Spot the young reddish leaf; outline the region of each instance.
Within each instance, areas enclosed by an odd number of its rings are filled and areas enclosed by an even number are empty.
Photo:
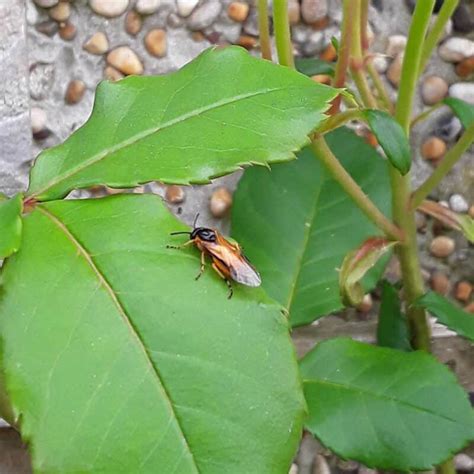
[[[463,233],[466,238],[471,242],[474,243],[474,220],[469,215],[457,213],[433,201],[428,200],[424,200],[417,209],[418,210],[435,218],[447,226]]]
[[[2,195],[0,197],[0,259],[5,258],[19,250],[21,240],[22,224],[21,214],[23,209],[22,196],[21,194],[17,194],[14,198],[8,199]]]
[[[460,335],[474,341],[474,316],[470,314],[453,304],[452,302],[438,294],[433,292],[428,292],[419,299],[417,301],[417,306],[422,306],[435,315],[439,322],[451,329]]]
[[[398,169],[403,176],[408,172],[411,166],[411,153],[409,143],[407,137],[399,123],[389,114],[380,110],[368,109],[363,113],[370,127],[391,164]]]
[[[460,99],[449,97],[443,100],[443,103],[449,106],[452,110],[454,114],[458,117],[462,124],[465,129],[469,127],[474,120],[474,105],[468,103]]]
[[[364,290],[360,282],[364,275],[376,264],[378,260],[392,248],[398,242],[390,241],[381,237],[371,237],[363,242],[358,248],[348,253],[343,261],[339,276],[339,285],[342,301],[349,306],[356,306],[361,303],[364,295]]]

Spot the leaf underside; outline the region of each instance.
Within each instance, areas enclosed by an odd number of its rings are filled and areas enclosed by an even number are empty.
[[[474,415],[466,394],[449,369],[424,352],[402,352],[397,350],[372,346],[347,339],[333,339],[317,345],[300,363],[309,413],[305,426],[329,448],[341,456],[359,461],[370,467],[408,471],[429,469],[445,460],[474,437]]]
[[[304,149],[295,162],[274,166],[271,171],[258,168],[247,169],[235,193],[232,215],[232,235],[243,245],[246,253],[262,274],[262,284],[266,291],[289,310],[291,323],[295,326],[308,323],[343,307],[339,292],[338,271],[347,252],[359,245],[369,236],[379,233],[342,189],[328,174],[309,149]],[[341,162],[364,191],[387,215],[390,211],[390,190],[386,163],[373,148],[347,129],[341,128],[327,135],[328,144]],[[374,286],[384,267],[378,264],[364,281],[364,287],[369,289]]]
[[[474,316],[468,312],[464,311],[449,300],[433,292],[428,292],[419,299],[417,300],[416,304],[424,307],[434,315],[437,317],[438,322],[446,326],[462,336],[474,341]]]
[[[307,136],[322,121],[329,102],[337,94],[337,90],[321,85],[294,71],[251,56],[242,47],[210,48],[176,73],[165,76],[145,77],[132,76],[116,82],[103,82],[98,86],[93,112],[87,123],[62,144],[41,153],[32,169],[28,194],[44,201],[62,197],[73,189],[100,184],[122,188],[154,180],[175,184],[206,183],[212,178],[230,173],[246,165],[272,163],[293,159],[295,152],[308,142]]]
[[[260,290],[236,286],[234,297],[228,301],[225,283],[209,269],[197,283],[194,278],[199,269],[199,253],[193,248],[180,251],[165,248],[168,243],[180,243],[168,233],[185,228],[167,211],[157,196],[120,195],[102,199],[83,201],[56,201],[37,206],[25,219],[22,247],[4,266],[0,319],[7,386],[16,417],[21,416],[21,432],[31,447],[34,469],[42,473],[220,473],[286,473],[299,440],[304,406],[293,348],[289,339],[287,323],[278,306]]]

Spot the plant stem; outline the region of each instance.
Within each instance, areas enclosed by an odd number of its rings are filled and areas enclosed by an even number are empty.
[[[430,31],[427,35],[422,49],[420,65],[420,73],[424,70],[433,50],[436,46],[443,35],[444,29],[448,21],[457,7],[460,0],[445,0]]]
[[[321,127],[317,132],[320,135],[324,134],[339,127],[352,120],[364,120],[364,118],[361,109],[350,109],[344,112],[340,112],[335,115],[331,116],[325,121]]]
[[[288,18],[288,11],[287,0],[274,0],[273,5],[273,10],[274,28],[279,64],[294,68],[294,62],[291,38],[290,35],[290,30]]]
[[[364,68],[364,62],[361,45],[361,0],[351,0],[353,4],[353,16],[350,20],[354,23],[351,30],[350,51],[350,65],[352,78],[361,96],[364,105],[369,108],[377,108],[377,103],[371,91],[363,70]]]
[[[371,221],[385,233],[390,239],[399,241],[403,240],[403,236],[399,229],[378,209],[362,190],[356,182],[355,182],[332,152],[323,138],[319,137],[312,142],[312,147],[319,159],[325,166],[334,179],[337,181],[344,190]]]
[[[433,106],[421,113],[412,120],[410,124],[410,128],[412,128],[417,124],[422,121],[426,119],[430,114],[444,105],[441,101]]]
[[[441,181],[474,141],[474,121],[465,131],[458,141],[447,153],[439,165],[429,177],[413,194],[411,198],[411,208],[414,209],[418,206]]]
[[[268,11],[267,0],[258,0],[258,20],[259,30],[260,46],[262,58],[272,61],[272,56],[270,40],[269,28]]]
[[[393,112],[393,105],[383,82],[379,74],[375,68],[370,58],[367,58],[366,63],[366,68],[369,75],[379,95],[380,102],[381,102],[384,108],[390,112]]]
[[[351,19],[353,18],[354,2],[351,0],[344,0],[343,5],[343,16],[341,38],[339,45],[338,58],[336,65],[334,77],[332,83],[333,87],[341,88],[344,87],[346,80],[346,73],[349,65],[350,53],[350,44],[352,32],[352,23]],[[335,114],[340,110],[341,95],[338,95],[333,101],[332,105],[329,111],[330,116]]]
[[[411,190],[409,173],[402,177],[397,169],[389,164],[392,193],[392,213],[395,221],[405,234],[405,240],[397,249],[400,262],[407,309],[407,315],[410,328],[413,347],[430,352],[430,331],[424,308],[411,306],[415,300],[424,293],[424,284],[421,274],[417,247],[415,217],[414,212],[409,207]],[[404,57],[399,93],[395,116],[408,137],[413,98],[418,77],[422,46],[429,23],[435,0],[426,0],[417,2],[413,16]]]
[[[449,459],[437,467],[437,472],[440,474],[456,474],[456,470],[453,463],[452,459]]]

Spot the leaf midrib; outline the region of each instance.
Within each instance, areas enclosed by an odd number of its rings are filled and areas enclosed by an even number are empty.
[[[255,91],[230,97],[213,103],[207,106],[196,108],[171,120],[147,129],[132,136],[94,155],[77,166],[72,168],[65,173],[59,174],[42,188],[28,195],[31,197],[38,197],[56,185],[63,181],[68,179],[88,167],[93,165],[101,160],[118,151],[132,145],[141,140],[151,135],[198,116],[210,111],[251,98],[264,94],[271,93],[294,88],[300,88],[303,86],[286,86],[269,89],[262,89]]]
[[[334,387],[347,391],[354,392],[374,398],[378,398],[385,401],[394,402],[420,412],[432,415],[458,425],[463,425],[469,428],[469,425],[465,425],[459,421],[425,408],[413,404],[407,401],[381,393],[372,392],[363,388],[320,379],[319,380],[309,379],[303,379],[303,385],[314,385],[316,384]]]
[[[59,218],[41,206],[35,208],[55,224],[64,234],[69,241],[76,247],[79,253],[85,260],[97,277],[102,286],[105,288],[117,310],[128,328],[132,337],[144,355],[152,374],[154,374],[158,389],[168,403],[171,412],[175,419],[186,448],[189,453],[196,474],[200,473],[192,451],[174,407],[158,369],[153,363],[143,342],[140,336],[133,325],[124,307],[120,301],[118,296],[103,274],[95,263],[91,255]]]

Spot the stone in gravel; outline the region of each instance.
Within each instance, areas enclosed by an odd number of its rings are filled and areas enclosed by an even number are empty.
[[[438,50],[438,54],[443,60],[448,62],[455,63],[459,62],[468,57],[474,56],[474,42],[466,38],[452,37],[441,44]]]
[[[141,61],[133,50],[127,46],[121,46],[114,49],[108,53],[107,58],[107,63],[126,75],[130,75],[135,74],[139,75],[143,73],[143,65]]]
[[[244,33],[257,37],[259,36],[258,18],[258,14],[256,10],[257,9],[251,9],[247,19],[243,26],[243,29]]]
[[[48,12],[49,16],[54,20],[60,22],[65,22],[69,17],[71,13],[71,8],[69,3],[65,1],[61,1],[55,6],[51,8]]]
[[[373,301],[372,297],[370,293],[368,293],[364,295],[364,296],[361,303],[357,306],[357,310],[363,313],[367,313],[372,309],[373,305]],[[346,470],[344,469],[341,467],[342,470]]]
[[[150,54],[156,57],[165,57],[167,50],[167,46],[166,31],[162,29],[154,29],[149,31],[146,35],[144,39],[144,43],[147,50]]]
[[[66,91],[65,95],[65,99],[66,103],[71,104],[69,105],[76,104],[81,101],[84,95],[86,88],[86,86],[84,82],[80,80],[72,80],[69,84]]]
[[[89,4],[93,11],[98,14],[105,17],[116,17],[122,15],[126,10],[129,4],[129,0],[89,0]]]
[[[469,206],[467,202],[463,196],[459,194],[454,194],[452,195],[451,195],[448,202],[449,202],[449,207],[454,211],[460,213],[467,213],[469,209]]]
[[[96,32],[85,42],[83,46],[84,50],[88,51],[89,53],[97,55],[101,55],[108,51],[109,45],[108,39],[105,33],[101,32]]]
[[[312,56],[316,54],[321,52],[324,47],[324,33],[321,31],[313,31],[309,36],[307,40],[306,44],[303,45],[303,51],[306,56]]]
[[[337,56],[337,52],[333,44],[329,43],[323,51],[320,56],[320,60],[321,59],[325,61],[331,62],[335,61]]]
[[[176,0],[178,13],[180,16],[185,17],[189,16],[193,11],[199,2],[199,0]]]
[[[111,66],[107,66],[104,70],[104,75],[105,79],[113,81],[116,81],[121,79],[126,76],[119,71],[113,67]]]
[[[471,75],[474,71],[474,55],[473,57],[467,58],[458,63],[455,68],[455,71],[458,76],[462,78],[465,78]]]
[[[474,205],[473,205],[469,208],[468,212],[469,216],[474,219]]]
[[[237,44],[249,50],[254,48],[255,47],[257,43],[257,39],[255,37],[248,35],[241,35],[238,40]]]
[[[448,294],[450,290],[451,285],[449,279],[445,273],[439,271],[432,274],[430,281],[430,285],[433,290],[439,294],[444,296]]]
[[[397,56],[400,53],[404,52],[406,45],[407,41],[407,37],[403,35],[393,35],[388,38],[388,41],[385,52],[388,56],[393,57]]]
[[[165,200],[169,203],[174,204],[178,204],[184,202],[185,198],[185,192],[183,188],[183,187],[175,185],[171,185],[166,188],[165,196]]]
[[[209,204],[211,213],[215,217],[222,217],[228,212],[232,205],[232,195],[228,189],[224,187],[219,187],[212,193]]]
[[[359,464],[358,462],[351,460],[338,460],[337,465],[340,470],[347,472],[353,472],[358,470]]]
[[[472,284],[467,281],[460,281],[456,286],[455,293],[455,297],[460,301],[464,302],[468,302],[472,293]]]
[[[443,78],[436,76],[427,76],[423,81],[421,88],[421,93],[423,101],[426,105],[432,105],[442,100],[447,95],[448,91],[448,84]]]
[[[454,463],[456,471],[471,472],[474,470],[474,460],[466,454],[464,453],[458,453],[454,458]]]
[[[383,55],[379,54],[375,54],[372,61],[374,67],[378,73],[383,74],[387,71],[387,70],[389,66],[388,58]]]
[[[317,454],[314,460],[313,467],[314,465],[313,470],[312,472],[316,474],[331,474],[331,471],[327,462],[324,456],[320,454]]]
[[[184,22],[182,17],[181,17],[177,14],[173,12],[171,12],[168,17],[167,20],[167,24],[172,28],[178,28],[182,26]]]
[[[155,13],[159,9],[161,2],[161,0],[137,0],[135,7],[138,13],[145,15],[149,15]]]
[[[193,31],[202,30],[212,25],[218,17],[221,12],[222,8],[222,4],[217,0],[209,0],[208,2],[203,4],[193,11],[188,21],[188,27]]]
[[[472,302],[470,303],[464,307],[464,309],[466,312],[474,314],[474,302]],[[470,472],[469,470],[468,472]]]
[[[454,30],[460,32],[465,33],[469,33],[474,31],[474,9],[469,5],[465,2],[462,1],[458,6],[454,12],[452,19]]]
[[[35,27],[37,31],[47,36],[51,37],[55,35],[58,31],[59,28],[58,23],[52,20],[47,20],[37,24]]]
[[[423,143],[421,147],[421,153],[423,157],[427,160],[437,160],[441,158],[445,154],[447,147],[445,142],[441,139],[437,137],[432,136]]]
[[[290,467],[290,469],[288,473],[289,474],[298,474],[298,467],[294,462]]]
[[[327,0],[302,0],[301,7],[301,14],[303,18],[306,23],[311,24],[319,21],[328,16],[328,4]]]
[[[450,86],[449,91],[449,96],[460,99],[474,105],[474,83],[470,82],[465,82],[461,83],[456,83]]]
[[[453,239],[449,237],[445,236],[436,236],[432,241],[430,245],[430,252],[436,257],[443,258],[447,257],[453,253],[455,249],[455,243]]]
[[[400,52],[395,58],[390,65],[387,71],[387,77],[390,82],[394,86],[398,88],[400,82],[402,66],[404,53]]]
[[[58,4],[59,0],[34,0],[34,3],[39,6],[43,8],[50,8]]]
[[[30,111],[31,127],[33,135],[35,135],[41,132],[46,129],[47,116],[45,111],[38,107],[32,107]]]
[[[30,95],[34,100],[43,100],[48,96],[54,82],[55,72],[54,64],[52,64],[37,62],[30,67],[29,85]]]
[[[130,10],[125,17],[125,31],[129,34],[133,36],[137,35],[141,31],[143,23],[142,17],[134,10]]]
[[[65,23],[61,23],[59,27],[59,35],[62,39],[66,41],[70,41],[74,39],[77,33],[77,29],[75,25],[68,21]]]
[[[242,2],[236,1],[229,4],[227,12],[229,17],[230,18],[235,21],[240,23],[244,22],[247,18],[249,13],[249,4]]]
[[[300,21],[300,5],[298,1],[299,0],[289,0],[288,3],[288,16],[290,25],[297,25]]]
[[[331,76],[324,74],[319,74],[311,76],[311,79],[315,82],[322,84],[329,85],[331,84]]]
[[[416,227],[419,232],[424,233],[426,230],[427,221],[426,217],[423,213],[419,212],[418,211],[415,215],[415,221]]]

